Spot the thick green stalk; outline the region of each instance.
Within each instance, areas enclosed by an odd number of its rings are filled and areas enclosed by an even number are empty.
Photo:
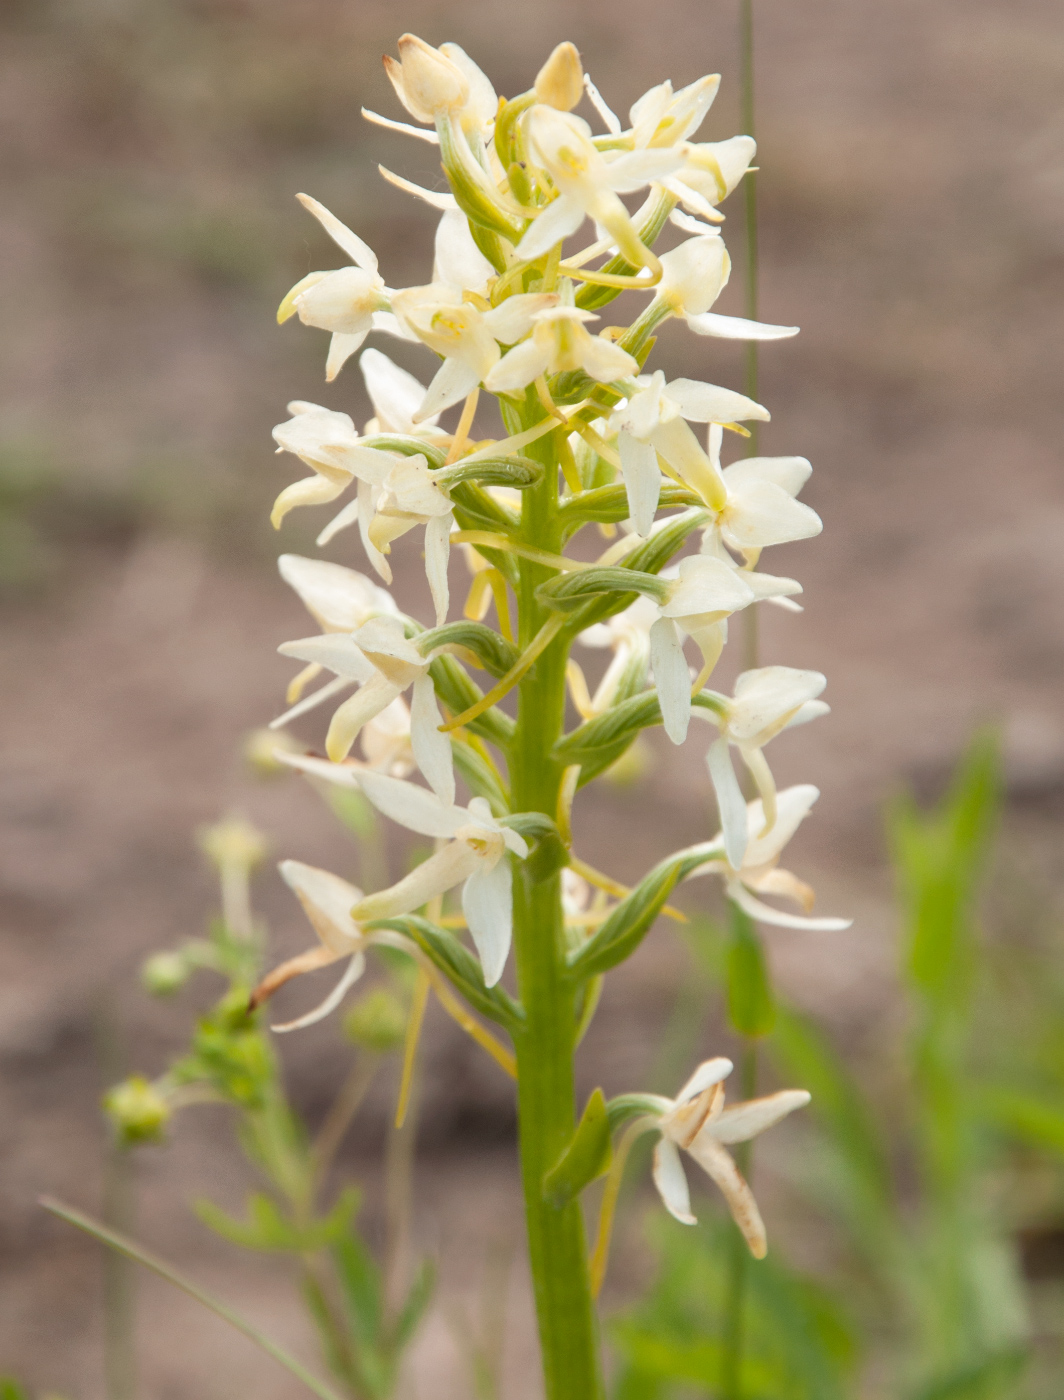
[[[597,1400],[603,1393],[596,1320],[591,1294],[584,1223],[578,1200],[559,1209],[543,1200],[542,1181],[568,1144],[576,1119],[573,1061],[576,1032],[574,991],[564,976],[564,931],[559,874],[533,885],[519,868],[514,883],[514,933],[518,988],[526,1018],[516,1037],[520,1150],[530,1259],[548,1400]],[[561,731],[564,717],[566,646],[560,640],[547,648],[520,686],[516,732],[510,753],[513,809],[556,815],[562,768],[548,756]],[[528,448],[548,468],[540,485],[523,493],[522,535],[526,543],[553,553],[561,547],[557,513],[557,462],[552,434]],[[525,648],[550,614],[536,602],[535,587],[553,575],[547,567],[522,559],[519,584],[520,646]]]

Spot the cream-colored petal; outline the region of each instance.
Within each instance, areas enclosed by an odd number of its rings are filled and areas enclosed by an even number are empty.
[[[689,725],[691,705],[691,683],[690,670],[684,654],[682,640],[677,626],[671,619],[662,617],[652,625],[649,636],[651,664],[666,734],[674,744],[679,745],[685,741]]]
[[[776,822],[776,786],[771,770],[760,748],[748,746],[739,746],[739,750],[744,763],[753,778],[760,794],[765,824],[759,835],[768,835]]]
[[[444,360],[429,386],[424,399],[415,416],[415,422],[423,423],[436,418],[441,412],[466,398],[480,383],[480,371],[478,366],[458,357],[452,357]]]
[[[336,332],[332,335],[326,363],[326,381],[330,383],[334,381],[349,358],[360,348],[368,333],[368,329],[356,334]]]
[[[368,682],[375,673],[372,665],[349,635],[330,633],[284,643],[278,648],[279,654],[322,666],[338,675],[360,683]]]
[[[369,896],[355,906],[357,918],[362,922],[397,917],[414,912],[432,899],[466,880],[480,864],[481,857],[464,841],[453,841],[424,861],[405,877],[393,886]],[[366,777],[380,776],[367,772]]]
[[[808,917],[790,914],[767,905],[750,894],[738,879],[730,879],[728,883],[728,896],[753,920],[773,926],[809,931],[840,932],[852,926],[853,920],[830,917]]]
[[[745,865],[756,868],[769,865],[776,860],[799,826],[812,809],[820,794],[816,786],[805,784],[790,787],[777,794],[777,812],[776,819],[770,830],[765,832],[766,823],[764,809],[760,800],[747,804],[748,842]]]
[[[671,1215],[681,1223],[692,1225],[698,1223],[691,1212],[689,1188],[678,1148],[669,1140],[662,1137],[655,1146],[652,1171],[654,1182],[662,1201]]]
[[[728,1107],[703,1129],[704,1133],[722,1143],[731,1144],[749,1140],[772,1126],[794,1111],[810,1103],[811,1096],[806,1090],[790,1089]]]
[[[268,728],[272,730],[280,729],[295,719],[319,706],[340,693],[353,682],[348,676],[338,676],[301,700],[270,722]]]
[[[768,421],[769,412],[747,396],[722,387],[699,381],[681,378],[670,382],[666,391],[668,398],[678,406],[683,417],[691,421],[721,424],[746,420]]]
[[[486,986],[495,986],[502,976],[512,939],[512,874],[508,858],[504,856],[491,865],[483,860],[465,882],[462,893],[462,905],[469,929],[479,956]]]
[[[746,319],[709,312],[698,315],[688,315],[686,324],[695,333],[702,336],[747,341],[765,341],[789,338],[799,333],[799,327],[769,324]]]
[[[733,1219],[739,1228],[755,1258],[763,1258],[768,1250],[764,1225],[752,1192],[729,1153],[711,1134],[712,1124],[707,1124],[688,1149],[690,1153],[721,1190]]]
[[[316,538],[315,542],[319,547],[323,547],[336,535],[345,529],[358,522],[359,514],[359,502],[356,496],[344,506],[322,530]]]
[[[727,741],[722,736],[711,745],[706,755],[706,762],[716,795],[727,857],[731,866],[738,870],[742,864],[747,842],[747,816],[746,805],[733,768]]]
[[[520,260],[533,260],[550,251],[552,247],[577,231],[586,218],[586,214],[581,204],[573,197],[563,194],[558,197],[538,215],[522,237],[515,250],[515,257]]]
[[[537,316],[557,306],[560,297],[555,293],[521,293],[508,298],[498,306],[483,314],[482,321],[496,340],[504,344],[512,344],[529,333]]]
[[[278,867],[283,880],[297,897],[323,945],[339,956],[347,955],[359,947],[363,934],[351,915],[351,908],[363,897],[360,889],[330,872],[292,860],[284,860]]]
[[[607,384],[639,373],[639,363],[617,344],[600,336],[594,336],[584,331],[578,333],[580,345],[580,358],[582,366],[588,375],[599,382]]]
[[[770,481],[793,497],[797,495],[808,480],[812,472],[811,465],[807,458],[794,456],[751,457],[738,460],[725,469],[723,475],[729,489],[755,481]]]
[[[699,1095],[706,1089],[724,1080],[734,1070],[733,1062],[727,1058],[718,1056],[705,1061],[700,1064],[676,1096],[676,1103],[682,1103]]]
[[[414,416],[424,400],[426,389],[414,376],[394,363],[388,356],[371,347],[362,353],[359,364],[374,411],[382,432],[414,433]]]
[[[338,475],[333,480],[320,473],[312,477],[302,479],[285,488],[276,499],[270,517],[272,526],[278,528],[287,514],[294,508],[328,503],[336,499],[347,487],[351,479],[349,475]]]
[[[437,704],[432,680],[426,671],[417,676],[413,684],[410,717],[410,740],[418,766],[435,794],[449,807],[454,805],[455,789],[450,736],[439,731],[442,720]]]
[[[466,215],[458,209],[444,212],[437,229],[435,240],[435,260],[433,279],[463,289],[483,294],[496,275],[495,269],[479,249],[472,236]]]
[[[449,608],[448,564],[450,551],[450,533],[454,518],[452,513],[435,516],[427,522],[425,534],[425,560],[426,574],[435,610],[436,625],[441,627],[446,620]]]
[[[398,609],[390,595],[361,573],[329,561],[307,558],[292,554],[279,556],[278,565],[282,577],[293,589],[325,631],[351,632],[377,613],[398,614]]]
[[[363,725],[385,709],[401,691],[401,687],[395,685],[379,673],[375,673],[360,689],[337,709],[332,718],[326,738],[326,753],[332,762],[338,762],[347,757]]]
[[[820,533],[823,527],[819,516],[810,508],[771,481],[747,481],[734,487],[728,482],[728,503],[720,521],[723,538],[731,548],[741,551],[766,547],[813,537]]]
[[[376,274],[378,268],[378,261],[372,249],[337,218],[324,206],[310,196],[301,193],[296,196],[299,202],[318,219],[327,233],[358,267],[367,272]]]
[[[546,372],[550,362],[550,342],[531,338],[516,345],[504,355],[487,376],[484,382],[486,388],[493,393],[510,393],[526,387]]]
[[[466,808],[444,804],[436,794],[414,784],[377,773],[364,773],[359,782],[371,803],[386,816],[416,833],[433,838],[453,838],[458,830],[470,822],[470,815]]]
[[[659,501],[662,478],[655,449],[622,429],[619,435],[618,444],[622,472],[633,526],[638,534],[645,537],[650,533]]]
[[[327,1017],[338,1006],[349,989],[364,973],[366,963],[365,954],[360,951],[352,956],[344,973],[334,988],[316,1008],[291,1022],[271,1025],[271,1030],[277,1033],[285,1033],[308,1027]]]

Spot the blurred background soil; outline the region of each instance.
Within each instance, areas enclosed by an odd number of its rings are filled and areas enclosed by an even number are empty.
[[[364,0],[7,0],[0,11],[0,299],[0,622],[4,650],[0,798],[2,1145],[0,1368],[76,1400],[102,1395],[99,1253],[34,1206],[42,1190],[98,1211],[104,1136],[97,1103],[109,1069],[159,1072],[209,991],[202,981],[162,1009],[137,987],[142,956],[199,931],[216,898],[192,837],[196,827],[238,809],[267,831],[274,852],[347,872],[357,867],[350,841],[309,787],[250,779],[239,755],[241,737],[276,714],[292,668],[274,649],[309,625],[273,566],[279,551],[313,552],[311,511],[269,530],[268,506],[297,464],[272,456],[269,432],[293,397],[368,416],[357,367],[324,386],[324,334],[273,320],[277,300],[303,273],[341,260],[292,195],[310,191],[372,243],[390,286],[429,280],[433,215],[378,180],[376,162],[438,186],[431,148],[364,125],[360,104],[401,117],[379,63],[402,29],[462,43],[507,95],[526,89],[551,46],[572,37],[606,98],[621,111],[655,81],[724,73],[706,140],[737,131],[736,7],[726,0],[383,4]],[[889,1078],[896,932],[880,822],[884,800],[905,781],[935,792],[979,721],[1005,728],[1009,803],[1001,875],[1044,907],[1064,880],[1059,834],[1064,800],[1064,486],[1061,479],[1064,228],[1064,16],[1057,0],[821,0],[809,6],[757,6],[764,319],[802,326],[800,338],[764,349],[762,397],[774,414],[762,450],[808,455],[816,470],[804,496],[826,522],[821,539],[773,551],[771,569],[803,580],[806,612],[764,619],[764,660],[824,669],[833,716],[779,740],[771,755],[780,782],[815,781],[824,793],[789,862],[817,886],[822,910],[856,915],[849,935],[768,934],[778,977],[791,998],[832,1025],[869,1076]],[[471,1393],[463,1338],[505,1275],[507,1396],[537,1394],[508,1088],[501,1075],[437,1011],[428,1026],[417,1181],[416,1249],[437,1252],[451,1304],[434,1308],[412,1357],[409,1393],[443,1400]],[[238,1255],[188,1216],[187,1201],[204,1193],[236,1208],[248,1181],[222,1112],[206,1108],[183,1117],[174,1145],[141,1155],[140,1236],[305,1355],[313,1349],[272,1260]],[[706,775],[690,753],[655,742],[641,782],[584,796],[576,808],[585,859],[630,880],[677,844],[710,835]],[[287,1377],[192,1304],[146,1280],[140,1312],[142,1394],[163,1397],[291,1394]],[[580,1062],[584,1083],[613,1093],[647,1084],[685,965],[676,938],[661,926],[611,983]],[[312,1119],[320,1114],[347,1054],[328,1024],[285,1043],[293,1092]],[[670,326],[659,346],[664,368],[740,387],[741,353]],[[380,1212],[377,1166],[391,1089],[383,1085],[349,1144],[347,1165],[367,1183],[370,1233]],[[270,867],[256,888],[278,954],[305,946],[302,916]],[[790,1140],[783,1130],[759,1158],[770,1231],[810,1251],[773,1168]],[[644,1266],[638,1227],[619,1255],[611,1296],[621,1300]],[[411,547],[399,602],[424,615],[427,591]],[[357,541],[342,535],[327,556],[363,568]],[[426,352],[381,346],[425,377]],[[739,207],[724,228],[741,266]],[[740,311],[738,276],[719,309]],[[708,882],[687,900],[713,908]]]

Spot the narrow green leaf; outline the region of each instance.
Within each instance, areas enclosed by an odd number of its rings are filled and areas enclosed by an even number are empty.
[[[519,661],[519,653],[514,646],[493,629],[480,622],[462,619],[423,632],[416,638],[416,644],[423,657],[438,647],[461,646],[471,652],[483,667],[496,677],[504,676]]]
[[[581,762],[584,756],[594,756],[598,750],[607,748],[634,737],[641,730],[661,723],[661,710],[656,692],[650,691],[633,696],[613,706],[601,715],[582,724],[561,738],[554,746],[553,755],[558,760],[566,763]],[[692,697],[692,706],[720,714],[723,707],[717,697],[707,691]]]
[[[421,438],[410,435],[394,434],[374,434],[360,439],[360,445],[372,449],[409,456],[421,455],[425,457],[430,468],[441,468],[445,461],[445,450]]]
[[[624,595],[639,593],[660,604],[664,603],[668,596],[667,584],[654,575],[618,566],[595,568],[558,575],[536,588],[536,596],[541,603],[557,611],[572,612],[584,605],[587,600],[603,594]]]
[[[589,522],[618,523],[629,519],[630,510],[626,488],[621,484],[614,483],[588,490],[567,500],[559,509],[558,516],[565,533],[580,525]],[[699,498],[688,489],[667,482],[662,488],[659,499],[659,509],[700,506]]]
[[[603,1092],[599,1087],[591,1095],[571,1140],[558,1162],[546,1175],[543,1182],[543,1195],[548,1202],[559,1209],[575,1198],[591,1182],[609,1170],[612,1154],[609,1117]]]
[[[467,481],[473,481],[488,486],[503,486],[521,490],[529,488],[542,479],[543,467],[532,459],[518,455],[482,456],[470,461],[460,460],[439,470],[434,475],[442,486],[449,487]]]
[[[392,1347],[397,1355],[409,1344],[431,1300],[436,1284],[436,1270],[431,1260],[424,1260],[419,1268],[395,1324],[392,1339]]]
[[[452,933],[424,918],[409,915],[398,918],[372,921],[365,926],[370,930],[381,928],[403,933],[414,941],[473,1007],[488,1018],[510,1030],[524,1018],[521,1008],[501,986],[486,988],[479,961]]]
[[[758,1038],[770,1033],[775,1023],[775,1004],[762,946],[756,930],[748,915],[733,902],[729,901],[730,936],[726,964],[726,989],[728,1014],[731,1025],[739,1034],[752,1038]]]

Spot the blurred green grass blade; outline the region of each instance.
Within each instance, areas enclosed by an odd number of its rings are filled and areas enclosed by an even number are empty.
[[[729,942],[726,960],[726,993],[728,1014],[732,1027],[740,1034],[753,1039],[768,1035],[775,1023],[776,1010],[763,949],[754,924],[740,907],[729,900]]]
[[[992,1086],[980,1091],[976,1103],[977,1109],[987,1122],[1010,1136],[1030,1146],[1064,1157],[1064,1099],[1049,1100],[1045,1096],[1007,1086]]]
[[[204,1291],[169,1265],[124,1236],[105,1228],[90,1217],[50,1197],[39,1197],[39,1204],[49,1212],[152,1271],[193,1298],[243,1334],[284,1367],[322,1400],[341,1400],[334,1390],[311,1373],[295,1358],[225,1304]]]

